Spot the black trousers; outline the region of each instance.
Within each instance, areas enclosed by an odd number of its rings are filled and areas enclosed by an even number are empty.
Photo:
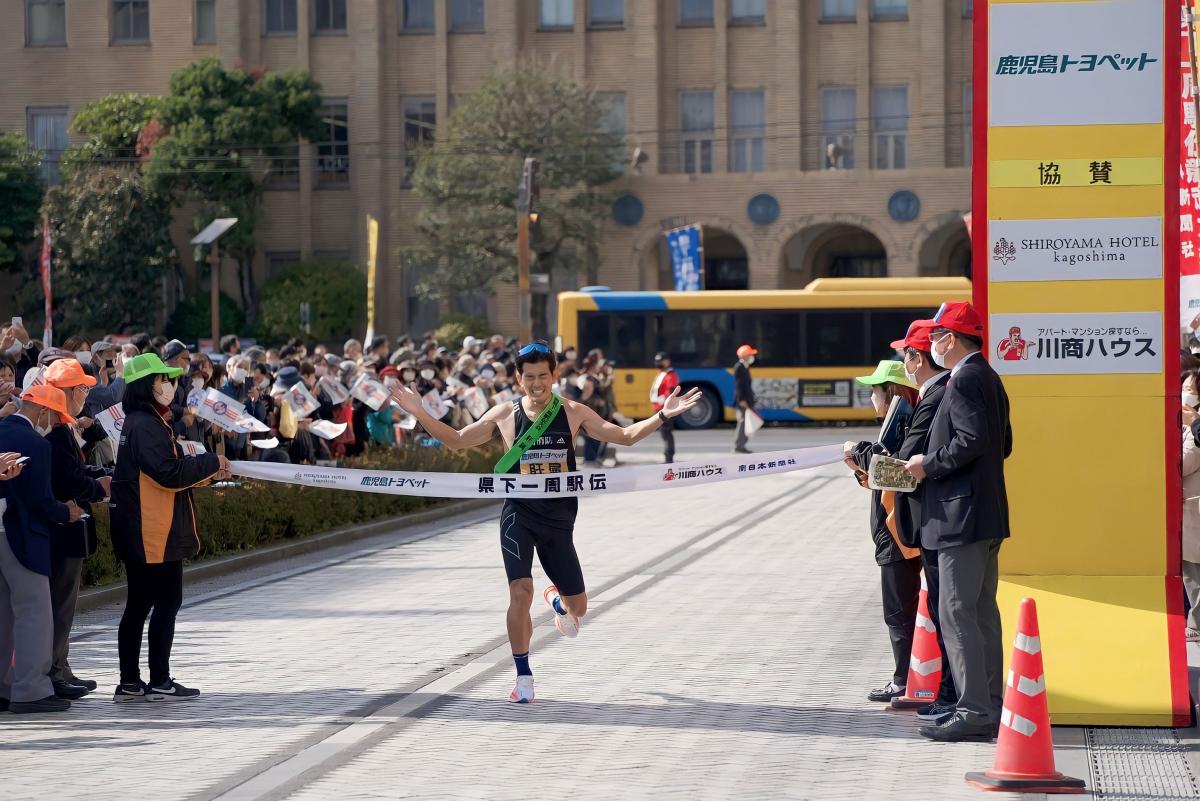
[[[83,558],[78,558],[54,556],[51,563],[50,590],[53,625],[53,659],[51,677],[52,681],[68,681],[75,678],[68,663],[69,643],[80,587]]]
[[[664,443],[664,459],[666,463],[670,463],[674,461],[675,452],[674,423],[674,419],[667,419],[660,428],[660,433]]]
[[[895,662],[895,669],[892,682],[903,687],[907,682],[919,600],[921,566],[921,559],[915,558],[880,565],[884,619],[888,629]]]
[[[122,683],[140,682],[139,658],[146,619],[150,617],[148,644],[150,679],[151,686],[162,686],[171,678],[169,664],[175,629],[176,617],[182,603],[182,560],[156,564],[125,563],[127,578],[127,601],[118,632],[119,663]]]
[[[942,670],[937,703],[952,705],[957,702],[958,696],[944,642],[939,612],[940,584],[937,552],[921,548],[922,557],[928,590],[927,599],[931,619],[936,627],[937,642],[942,656]]]

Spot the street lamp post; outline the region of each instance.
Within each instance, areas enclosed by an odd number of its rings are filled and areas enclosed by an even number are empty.
[[[538,198],[538,189],[537,178],[538,164],[537,159],[529,157],[524,160],[517,202],[517,234],[518,278],[520,339],[525,344],[532,340],[530,266],[530,224]]]
[[[191,240],[191,245],[212,245],[209,256],[211,293],[211,332],[213,353],[219,348],[220,313],[219,308],[220,284],[220,261],[218,240],[238,222],[238,218],[217,218]]]

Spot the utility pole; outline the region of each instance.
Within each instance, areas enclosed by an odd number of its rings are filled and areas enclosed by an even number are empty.
[[[530,228],[531,218],[536,219],[536,207],[538,196],[538,186],[537,179],[538,163],[535,158],[529,157],[524,160],[520,185],[518,190],[517,211],[518,288],[519,298],[519,337],[522,343],[529,343],[532,339],[530,268]]]

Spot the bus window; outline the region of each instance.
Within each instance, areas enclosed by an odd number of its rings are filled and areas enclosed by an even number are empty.
[[[890,342],[904,338],[910,324],[917,319],[929,319],[937,310],[927,308],[919,309],[875,309],[868,312],[870,330],[868,335],[869,351],[867,364],[894,357],[895,353],[890,346]]]
[[[605,356],[621,368],[640,368],[652,366],[652,354],[646,353],[646,319],[644,315],[626,313],[614,316],[614,336],[611,349],[605,349]]]
[[[863,365],[868,363],[865,335],[865,316],[862,312],[850,311],[809,311],[806,316],[807,367],[822,367]]]
[[[578,349],[580,356],[593,349],[599,348],[604,351],[607,355],[610,349],[610,336],[609,329],[610,315],[605,312],[580,312],[578,319]]]
[[[741,340],[754,346],[759,352],[758,360],[765,366],[788,366],[802,364],[804,355],[801,345],[800,315],[796,312],[747,310],[738,312],[740,324]]]
[[[710,367],[734,362],[736,349],[741,343],[736,341],[735,315],[731,312],[715,311],[705,312],[680,311],[656,314],[652,319],[654,350],[669,353],[675,367]]]

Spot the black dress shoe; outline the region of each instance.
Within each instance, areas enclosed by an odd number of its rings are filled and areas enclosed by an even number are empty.
[[[10,703],[9,699],[5,698],[0,698],[0,712],[5,712],[9,710]]]
[[[67,711],[72,704],[69,700],[57,697],[52,695],[38,700],[26,702],[10,702],[9,711],[14,714],[26,714],[60,712]]]
[[[868,700],[874,702],[881,702],[885,703],[889,702],[894,698],[905,696],[906,689],[904,686],[900,686],[892,682],[882,688],[871,690],[868,695]]]
[[[59,682],[57,681],[52,683],[55,696],[69,700],[76,700],[88,694],[89,690],[85,685],[68,682]]]
[[[992,740],[994,728],[991,724],[970,724],[962,716],[956,716],[948,722],[939,726],[925,726],[918,729],[918,733],[925,738],[940,742],[987,742]]]
[[[74,676],[67,680],[67,683],[84,686],[90,692],[96,690],[98,686],[97,682],[92,680],[84,680]]]

